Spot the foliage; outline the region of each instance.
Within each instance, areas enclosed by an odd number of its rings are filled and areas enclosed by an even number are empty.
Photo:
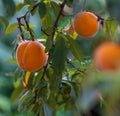
[[[96,1],[92,0],[89,2],[86,0],[25,0],[22,2],[15,4],[14,0],[8,1],[10,0],[2,0],[3,4],[6,8],[5,12],[10,11],[10,13],[0,17],[0,23],[3,23],[4,28],[5,36],[9,36],[13,35],[12,37],[18,39],[14,39],[12,46],[13,50],[13,58],[9,59],[5,62],[14,64],[14,68],[6,75],[13,78],[13,83],[14,89],[11,95],[10,102],[7,97],[0,96],[0,107],[1,115],[6,114],[16,115],[45,116],[75,116],[82,116],[99,115],[112,116],[120,114],[119,109],[120,94],[119,90],[120,84],[120,72],[110,72],[104,73],[97,70],[94,66],[93,59],[92,55],[95,48],[102,42],[107,40],[118,41],[119,43],[119,35],[120,33],[118,29],[119,25],[119,11],[116,12],[117,19],[113,18],[112,9],[106,7],[112,2],[108,1],[100,0]],[[15,52],[19,42],[26,40],[34,39],[34,38],[42,43],[46,46],[46,50],[49,54],[49,58],[47,64],[41,69],[35,72],[30,73],[18,68],[15,56]],[[102,19],[100,29],[96,36],[88,39],[84,39],[78,35],[72,36],[64,32],[63,30],[70,26],[73,19],[78,12],[85,10],[93,12],[97,15]],[[10,22],[10,17],[16,18],[14,22]],[[65,5],[72,10],[64,9]],[[0,88],[4,86],[0,81]],[[12,4],[11,9],[7,4]],[[37,17],[32,21],[30,20],[34,17]],[[39,21],[38,26],[35,22]],[[19,12],[22,12],[23,15],[20,15]],[[6,84],[7,86],[6,79],[4,79]],[[25,85],[22,83],[25,82]],[[104,19],[104,23],[102,22]]]

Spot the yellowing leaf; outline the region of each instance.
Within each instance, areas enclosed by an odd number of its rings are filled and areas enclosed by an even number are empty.
[[[22,80],[22,83],[25,89],[27,87],[29,79],[31,72],[26,72],[25,78],[23,82]]]
[[[29,24],[30,28],[32,28],[36,26],[35,24]]]
[[[29,79],[31,72],[26,72],[25,81],[26,84],[28,84]]]
[[[22,83],[25,89],[26,87],[27,89],[27,86],[25,82],[23,80]]]
[[[6,36],[7,35],[11,33],[18,27],[18,23],[16,22],[14,23],[13,23],[9,25],[8,26],[5,31]]]
[[[112,39],[114,39],[115,35],[116,31],[117,33],[118,26],[118,22],[115,20],[108,19],[108,20],[104,22],[103,30],[105,35],[106,36]]]

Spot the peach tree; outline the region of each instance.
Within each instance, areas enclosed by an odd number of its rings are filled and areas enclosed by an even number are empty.
[[[17,3],[14,10],[17,15],[14,14],[16,21],[13,23],[8,23],[5,18],[1,16],[0,18],[6,25],[5,35],[11,34],[14,31],[16,34],[14,42],[13,51],[13,58],[9,61],[15,63],[17,68],[15,72],[13,70],[15,80],[14,83],[14,90],[11,96],[11,106],[17,108],[18,112],[22,113],[26,113],[30,115],[41,116],[59,116],[63,115],[76,116],[82,115],[87,116],[92,115],[96,115],[96,116],[105,114],[111,116],[116,114],[118,109],[120,98],[119,86],[120,80],[119,78],[120,74],[118,70],[116,73],[112,72],[106,72],[104,73],[95,67],[93,56],[94,49],[101,43],[105,41],[115,41],[119,43],[119,33],[118,27],[119,25],[117,20],[111,16],[110,17],[109,9],[105,8],[105,2],[101,0],[95,1],[91,0],[91,2],[84,0],[24,0],[23,2]],[[24,41],[38,41],[45,46],[45,51],[48,55],[48,59],[44,66],[37,70],[30,72],[29,70],[25,70],[19,67],[16,57],[16,50],[19,45],[18,44]],[[76,32],[75,27],[79,26],[79,29],[83,27],[82,31],[92,31],[94,24],[91,19],[89,24],[89,19],[84,18],[83,23],[75,25],[73,24],[76,14],[89,11],[93,13],[96,21],[99,27],[97,31],[96,35],[89,37],[85,38],[81,36]],[[87,24],[87,28],[83,26]],[[32,51],[30,54],[32,55]],[[34,58],[33,61],[34,64]]]

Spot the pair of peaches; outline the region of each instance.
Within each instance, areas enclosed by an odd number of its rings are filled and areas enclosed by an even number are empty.
[[[48,55],[49,54],[45,53],[45,49],[44,45],[37,41],[24,41],[19,44],[16,52],[16,56],[18,64],[23,70],[31,72],[34,72],[42,68],[46,63],[48,59]],[[104,71],[112,70],[116,70],[120,68],[120,45],[117,44],[112,42],[105,42],[96,49],[94,53],[94,61],[97,68]],[[71,35],[75,32],[74,31],[79,35],[84,38],[90,38],[94,36],[95,36],[99,29],[99,18],[93,13],[84,11],[79,13],[75,16],[73,21],[70,27],[64,31]]]

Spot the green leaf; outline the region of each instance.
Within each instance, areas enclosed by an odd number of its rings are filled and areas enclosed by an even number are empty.
[[[48,27],[46,28],[42,28],[42,30],[44,33],[45,34],[49,36],[52,35],[53,29],[53,27]],[[47,38],[46,37],[46,39],[47,39]]]
[[[70,87],[71,88],[70,93],[71,97],[74,98],[76,97],[74,88],[72,84],[66,81],[61,81],[64,83],[68,85],[69,86],[68,89]]]
[[[7,59],[6,62],[11,63],[17,64],[17,62],[16,58],[9,58],[11,59]]]
[[[30,91],[26,91],[21,97],[19,100],[19,102],[18,111],[25,110],[23,111],[27,111],[30,105],[33,104],[34,100],[34,94],[31,92]]]
[[[35,0],[24,0],[24,4],[30,4],[31,5],[35,3]]]
[[[17,101],[20,96],[21,93],[23,89],[23,85],[20,85],[20,86],[16,88],[13,92],[11,96],[11,103],[12,105]]]
[[[40,78],[41,79],[43,72],[42,68],[40,71],[35,74],[38,74],[34,77],[34,81],[35,83],[39,82]]]
[[[17,4],[16,8],[16,12],[20,11],[26,4],[25,3],[21,3],[21,2]]]
[[[58,14],[60,9],[60,5],[59,4],[55,2],[51,2],[51,6],[53,11],[56,17]]]
[[[47,11],[46,15],[41,19],[42,27],[45,28],[51,27],[53,23],[52,20],[52,18],[49,11]]]
[[[8,26],[9,22],[10,21],[6,20],[8,19],[2,16],[0,16],[0,20],[3,22],[4,22],[6,28]]]
[[[28,72],[28,88],[31,89],[33,88],[34,80],[34,76],[35,78],[34,73],[32,73]],[[27,82],[27,79],[26,80]]]
[[[47,102],[52,109],[55,109],[56,107],[56,99],[54,99],[54,94],[53,96],[54,93],[55,92],[51,93],[51,94],[48,100],[47,101]]]
[[[41,18],[43,18],[46,14],[47,11],[46,6],[44,2],[42,2],[39,4],[39,8],[38,11]]]
[[[68,49],[67,50],[67,46],[63,37],[59,35],[58,35],[56,39],[57,39],[53,53],[53,57],[52,62],[54,69],[55,73],[57,74],[61,74],[64,69],[65,63],[66,58]]]
[[[43,81],[38,82],[36,86],[36,87],[38,90],[38,96],[45,99],[48,99],[49,95],[49,91],[47,86],[48,86],[45,80],[41,80]]]
[[[33,15],[37,12],[38,8],[38,6],[36,6],[33,4],[31,4],[30,6],[29,4],[28,11],[31,11],[29,12]]]
[[[30,28],[33,28],[37,26],[34,24],[29,24]]]
[[[51,49],[52,45],[52,42],[51,37],[49,37],[46,42],[46,47],[45,51],[47,52]]]
[[[72,6],[73,4],[73,0],[67,0],[67,4],[68,6]]]
[[[50,81],[50,77],[51,78],[54,80],[55,79],[51,77],[56,76],[54,75],[54,71],[53,68],[50,67],[47,71],[46,74],[47,78],[48,76]],[[50,82],[50,83],[51,83],[52,82]]]
[[[14,23],[13,23],[9,25],[8,26],[5,31],[6,36],[7,35],[11,33],[18,27],[18,23],[16,22]]]
[[[68,43],[70,48],[72,52],[72,53],[77,60],[81,61],[83,57],[82,51],[80,45],[75,41],[77,40],[73,40],[70,36],[67,38],[69,43]]]
[[[14,15],[15,11],[15,4],[14,0],[2,0],[4,10],[5,16],[10,17]]]
[[[105,21],[103,29],[105,35],[110,38],[113,39],[114,39],[115,34],[118,28],[118,22],[115,20],[108,19],[108,21]]]

